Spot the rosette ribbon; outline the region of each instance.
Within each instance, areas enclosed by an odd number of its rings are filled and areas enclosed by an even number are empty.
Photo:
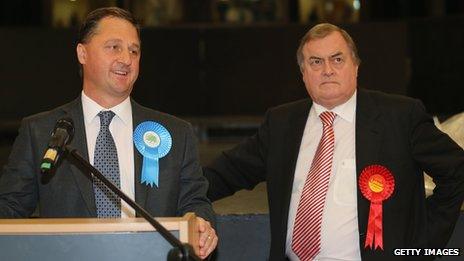
[[[168,130],[159,123],[151,121],[146,121],[139,124],[136,128],[133,134],[133,140],[136,148],[143,155],[143,161],[141,177],[141,183],[151,187],[155,186],[159,187],[159,159],[167,155],[172,146],[172,139]]]
[[[383,229],[382,202],[390,197],[394,190],[395,182],[392,174],[386,167],[379,165],[370,165],[363,170],[359,178],[359,187],[364,197],[368,199],[371,202],[370,207],[366,237],[365,244],[365,248],[369,247],[375,249],[379,248],[383,250]]]

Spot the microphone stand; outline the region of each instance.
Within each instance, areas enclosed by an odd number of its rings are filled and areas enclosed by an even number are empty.
[[[143,217],[147,221],[160,233],[162,237],[170,243],[173,247],[168,254],[167,261],[180,261],[201,260],[194,252],[192,247],[186,243],[182,243],[157,221],[144,209],[133,200],[131,199],[123,192],[116,186],[109,181],[103,174],[95,168],[85,159],[79,154],[77,150],[69,146],[65,146],[65,151],[69,154],[86,168],[89,172],[84,173],[92,179],[92,174],[98,179],[104,183],[109,189],[120,197],[136,211],[136,213]]]

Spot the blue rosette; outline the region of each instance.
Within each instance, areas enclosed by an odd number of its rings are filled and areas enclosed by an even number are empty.
[[[143,155],[143,163],[141,177],[141,183],[151,187],[155,186],[158,187],[159,175],[159,159],[167,155],[172,147],[172,138],[169,132],[165,127],[158,123],[153,121],[146,121],[139,124],[136,128],[133,134],[133,140],[136,148]]]

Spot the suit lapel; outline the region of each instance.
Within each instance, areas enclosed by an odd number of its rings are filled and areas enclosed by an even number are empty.
[[[70,144],[71,147],[76,149],[86,160],[89,160],[85,129],[82,106],[81,97],[79,96],[75,101],[70,104],[70,106],[64,109],[67,114],[71,117],[74,123],[75,133],[74,137]],[[85,171],[80,164],[70,157],[68,155],[68,160],[73,164],[70,164],[71,171],[81,192],[83,198],[91,216],[96,216],[96,209],[94,193],[93,189],[92,182],[83,172]]]
[[[140,206],[145,207],[146,205],[148,190],[148,186],[141,183],[141,172],[143,160],[142,156],[135,146],[133,147],[134,153],[134,170],[135,180],[134,178],[135,184],[135,200]],[[133,124],[133,130],[142,122],[147,119],[143,112],[141,106],[137,104],[134,100],[131,99],[132,112]]]
[[[296,110],[290,113],[290,119],[288,119],[289,124],[285,125],[286,130],[284,134],[287,138],[283,146],[288,146],[288,153],[282,153],[283,157],[283,162],[287,164],[284,170],[284,174],[282,178],[283,183],[282,190],[283,190],[282,194],[284,198],[282,207],[282,211],[284,220],[282,229],[283,237],[284,239],[286,236],[289,209],[292,191],[296,165],[301,143],[302,138],[311,106],[312,106],[312,101],[308,99],[297,107]]]
[[[380,113],[377,106],[374,101],[370,98],[369,93],[361,89],[358,89],[357,96],[356,121],[356,163],[357,181],[362,171],[367,165],[378,164],[380,145],[381,147],[382,129],[382,125],[379,123]],[[361,249],[363,249],[366,230],[370,206],[370,202],[363,196],[357,186],[358,229],[359,227]]]

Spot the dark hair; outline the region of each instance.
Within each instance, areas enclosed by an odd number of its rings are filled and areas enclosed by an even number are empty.
[[[131,13],[123,9],[116,7],[107,7],[101,8],[95,10],[88,14],[85,20],[81,26],[78,33],[77,43],[86,43],[94,35],[97,28],[98,24],[103,18],[110,17],[114,17],[123,19],[129,22],[136,28],[138,35],[140,39],[140,26],[136,19],[135,19]]]
[[[355,64],[360,65],[361,61],[359,57],[355,43],[351,37],[346,31],[335,25],[328,23],[321,23],[323,24],[318,24],[313,27],[304,35],[300,41],[300,44],[297,51],[297,60],[299,67],[300,65],[300,70],[303,68],[304,64],[303,48],[306,43],[312,40],[316,39],[320,39],[324,38],[333,32],[339,32],[345,40],[347,44],[351,51],[352,57]]]

